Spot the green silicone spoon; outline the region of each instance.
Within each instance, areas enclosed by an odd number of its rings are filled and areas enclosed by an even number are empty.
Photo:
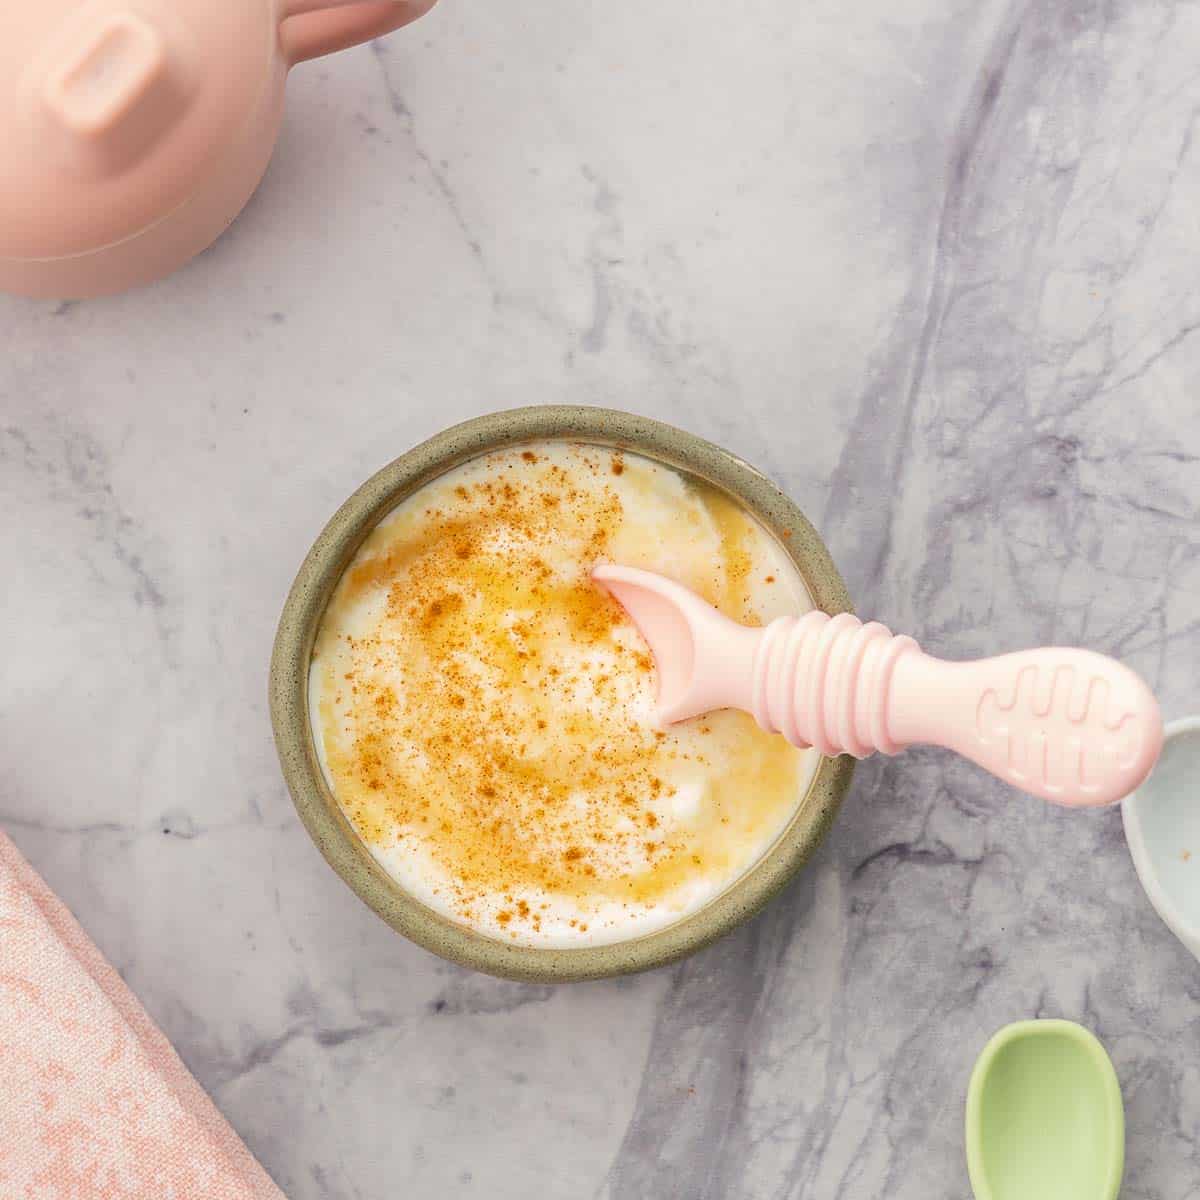
[[[1117,1075],[1103,1045],[1085,1028],[1064,1020],[1029,1020],[1006,1026],[989,1041],[975,1066],[969,1086],[966,1113],[966,1143],[969,1174],[976,1200],[1117,1200],[1124,1167],[1124,1112]]]

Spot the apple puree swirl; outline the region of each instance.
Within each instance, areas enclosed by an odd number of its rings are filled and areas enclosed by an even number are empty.
[[[373,531],[339,582],[317,637],[310,679],[310,708],[323,769],[336,799],[363,842],[401,885],[443,915],[488,935],[529,945],[599,944],[637,936],[685,917],[729,886],[772,845],[806,792],[814,757],[762,732],[746,714],[724,711],[664,731],[653,723],[654,663],[622,608],[589,578],[597,561],[618,561],[661,571],[694,588],[738,621],[757,623],[811,607],[791,562],[757,523],[726,497],[650,460],[595,446],[547,442],[495,453],[453,470],[408,498]]]

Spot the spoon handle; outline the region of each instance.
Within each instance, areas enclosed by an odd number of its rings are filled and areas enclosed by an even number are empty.
[[[863,624],[850,614],[809,613],[800,618],[784,618],[763,630],[754,656],[751,708],[760,724],[797,744],[810,745],[827,754],[891,754],[918,742],[951,748],[1016,787],[1050,801],[1073,806],[1098,806],[1116,803],[1140,784],[1156,761],[1162,742],[1162,721],[1156,700],[1139,676],[1116,661],[1090,651],[1057,647],[1029,650],[973,662],[947,662],[925,655],[911,638],[895,635],[878,623]]]

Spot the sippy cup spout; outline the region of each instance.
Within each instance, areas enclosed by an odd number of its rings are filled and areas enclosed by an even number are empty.
[[[40,89],[43,109],[70,144],[87,157],[126,159],[138,156],[161,133],[178,109],[178,90],[173,84],[171,47],[164,31],[138,12],[118,11],[101,14],[77,27],[61,45],[44,74]]]

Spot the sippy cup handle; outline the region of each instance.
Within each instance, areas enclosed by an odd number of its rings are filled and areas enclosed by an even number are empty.
[[[431,8],[436,0],[283,0],[281,34],[284,53],[289,64],[294,64],[353,46],[388,33],[418,18]]]

